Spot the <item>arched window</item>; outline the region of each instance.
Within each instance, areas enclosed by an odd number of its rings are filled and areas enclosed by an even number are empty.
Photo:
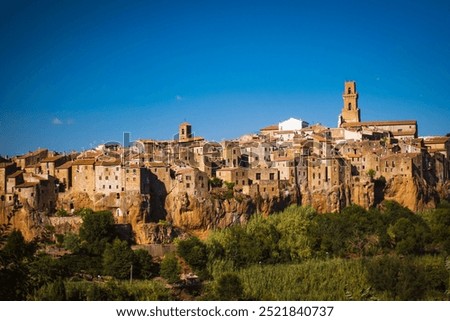
[[[351,94],[351,87],[348,87],[348,94]]]
[[[351,103],[348,103],[348,110],[351,110],[352,106]]]

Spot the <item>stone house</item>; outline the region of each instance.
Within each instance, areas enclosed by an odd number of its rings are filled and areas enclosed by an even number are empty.
[[[75,192],[85,192],[92,196],[95,191],[96,186],[95,163],[95,159],[77,159],[73,161],[72,166],[72,190]]]
[[[73,161],[68,161],[55,169],[55,176],[57,180],[58,188],[59,192],[64,192],[70,190],[72,187],[72,171]]]
[[[44,158],[40,163],[42,173],[43,173],[47,175],[55,176],[56,168],[60,166],[66,162],[67,158],[66,156],[62,155],[55,155],[57,156],[52,156]]]
[[[38,149],[38,150],[19,156],[14,159],[13,159],[19,168],[25,169],[27,167],[31,165],[35,165],[39,163],[44,159],[48,157],[49,155],[48,149]]]
[[[121,163],[119,159],[110,158],[110,159],[100,160],[96,162],[94,167],[95,177],[95,191],[99,193],[109,194],[112,193],[119,193],[124,191],[123,174],[121,168]]]
[[[218,170],[217,169],[216,176],[218,178],[225,182],[232,183],[234,183],[234,189],[239,191],[240,190],[242,191],[244,187],[249,185],[248,178],[248,171],[250,171],[246,168],[229,168],[225,167]]]

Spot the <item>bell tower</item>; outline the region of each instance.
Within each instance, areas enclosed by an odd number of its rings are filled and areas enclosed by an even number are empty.
[[[356,90],[356,81],[346,81],[344,85],[344,90],[343,97],[344,105],[342,109],[342,112],[340,116],[340,124],[347,123],[360,122],[360,110],[358,106],[358,94]]]

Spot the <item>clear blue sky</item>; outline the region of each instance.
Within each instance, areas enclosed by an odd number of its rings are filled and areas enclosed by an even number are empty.
[[[343,81],[355,79],[360,96],[359,101],[363,120],[386,120],[417,119],[420,135],[442,135],[450,132],[450,2],[441,0],[407,1],[234,1],[19,1],[0,1],[0,155],[20,154],[41,147],[62,151],[86,149],[106,141],[120,141],[123,132],[130,132],[132,140],[139,138],[168,139],[175,135],[179,122],[190,121],[196,134],[213,141],[236,137],[292,117],[301,118],[312,123],[319,122],[327,126],[336,126],[342,103]]]

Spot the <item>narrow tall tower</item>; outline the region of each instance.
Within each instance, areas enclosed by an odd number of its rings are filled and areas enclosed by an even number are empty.
[[[340,124],[356,122],[360,122],[360,110],[358,106],[358,94],[356,90],[356,81],[347,81],[344,86],[344,90],[343,97],[344,104],[340,118]]]
[[[179,141],[181,142],[185,142],[189,141],[192,137],[192,128],[191,124],[187,123],[188,122],[184,122],[179,125]]]

